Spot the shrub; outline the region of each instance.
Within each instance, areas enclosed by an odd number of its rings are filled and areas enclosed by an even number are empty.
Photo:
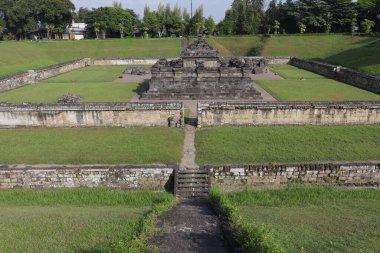
[[[239,250],[242,252],[271,253],[283,253],[285,252],[281,245],[275,240],[271,230],[267,225],[263,224],[258,226],[254,224],[250,224],[243,222],[243,221],[236,206],[232,205],[225,195],[217,188],[213,188],[210,194],[210,198],[213,204],[217,206],[218,211],[223,218],[226,219],[234,234],[234,239],[239,246]]]

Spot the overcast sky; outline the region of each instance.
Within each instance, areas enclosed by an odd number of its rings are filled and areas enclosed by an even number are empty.
[[[135,10],[141,17],[142,15],[145,4],[148,4],[151,8],[155,10],[160,2],[163,4],[170,3],[173,7],[176,3],[183,8],[187,8],[190,14],[190,0],[121,0],[123,8],[127,8]],[[203,4],[206,17],[211,16],[218,22],[224,18],[225,11],[230,7],[233,0],[193,0],[193,9],[202,4]],[[71,0],[75,5],[78,10],[81,7],[96,8],[102,6],[112,6],[113,0]]]

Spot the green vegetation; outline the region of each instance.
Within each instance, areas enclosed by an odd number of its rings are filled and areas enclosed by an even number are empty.
[[[380,52],[380,39],[376,37],[365,37],[338,35],[320,35],[316,36],[310,35],[293,35],[291,36],[275,36],[271,38],[265,38],[257,36],[229,37],[210,37],[208,42],[219,50],[223,56],[239,56],[254,55],[277,56],[296,56],[323,61],[369,72],[380,75],[380,62],[377,56]],[[145,57],[175,57],[180,55],[181,39],[147,39],[143,40],[131,39],[118,40],[90,40],[82,41],[16,42],[0,42],[0,50],[2,54],[0,61],[0,76],[12,74],[30,69],[34,69],[85,57],[114,57],[118,58]]]
[[[147,250],[146,239],[154,231],[154,221],[158,214],[171,206],[175,201],[172,194],[147,192],[130,192],[102,189],[86,189],[34,190],[12,190],[0,191],[0,242],[2,252],[111,252],[138,252]]]
[[[0,50],[1,54],[0,61],[0,76],[3,76],[56,64],[87,57],[94,58],[105,58],[109,57],[118,58],[171,57],[175,57],[179,55],[181,50],[181,40],[172,38],[168,39],[143,39],[132,39],[99,40],[69,41],[48,41],[32,42],[28,41],[18,42],[0,42]]]
[[[0,94],[0,101],[12,103],[20,103],[24,102],[39,103],[57,103],[58,99],[64,95],[71,93],[77,94],[82,98],[81,102],[128,102],[136,95],[139,87],[139,83],[114,82],[122,73],[126,66],[91,66],[57,76],[46,80],[40,83],[27,86]]]
[[[255,224],[249,223],[243,220],[236,205],[232,204],[227,195],[222,193],[219,189],[213,188],[210,193],[210,199],[212,203],[216,206],[219,214],[228,224],[233,233],[234,241],[238,244],[240,252],[255,252],[278,253],[283,253],[285,252],[281,245],[277,242],[270,229],[264,224],[259,226]]]
[[[184,134],[182,129],[164,128],[132,128],[128,129],[116,128],[93,128],[91,129],[22,129],[0,130],[0,143],[1,163],[6,164],[118,164],[176,164],[181,160]]]
[[[218,49],[223,56],[244,56],[249,55],[253,56],[257,55],[270,56],[296,56],[321,61],[352,68],[380,75],[380,61],[378,55],[380,55],[380,39],[377,37],[365,37],[341,35],[290,35],[288,36],[274,36],[270,38],[265,38],[257,36],[229,37],[213,37],[209,39],[209,42]]]
[[[324,161],[337,161],[341,160],[348,161],[371,160],[376,160],[380,158],[380,126],[363,126],[305,127],[279,126],[277,127],[256,127],[252,128],[224,127],[209,128],[198,130],[196,136],[197,160],[197,164],[242,164],[276,162],[301,162]]]
[[[330,187],[294,187],[278,190],[262,190],[258,191],[250,190],[223,194],[224,201],[237,208],[242,217],[242,223],[265,227],[269,230],[278,243],[288,252],[379,252],[380,248],[379,238],[380,234],[380,219],[378,208],[380,201],[380,191],[375,189],[346,189]]]
[[[259,80],[257,83],[279,101],[363,101],[380,100],[380,96],[376,94],[330,79],[324,77],[289,65],[278,65],[272,67],[272,70],[286,79],[284,80]]]

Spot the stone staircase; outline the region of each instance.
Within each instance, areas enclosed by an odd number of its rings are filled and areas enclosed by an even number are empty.
[[[210,183],[209,172],[208,170],[192,169],[177,169],[175,172],[175,183],[174,190],[177,197],[187,198],[192,197],[208,197],[210,188]]]

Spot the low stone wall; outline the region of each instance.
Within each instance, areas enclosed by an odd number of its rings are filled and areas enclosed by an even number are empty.
[[[158,61],[158,59],[126,59],[104,58],[82,58],[84,59],[77,60],[55,65],[50,66],[43,68],[9,76],[0,77],[0,92],[3,92],[17,88],[22,87],[26,85],[33,84],[38,82],[61,74],[88,66],[95,65],[101,65],[105,66],[114,65],[120,65],[124,66],[131,65],[152,65]]]
[[[289,63],[294,66],[319,74],[323,75],[354,86],[379,94],[380,94],[380,77],[364,72],[358,71],[343,67],[339,66],[332,65],[320,62],[312,61],[296,58],[292,58]]]
[[[265,59],[268,63],[270,65],[278,65],[289,64],[289,63],[292,58],[293,57],[287,56],[267,56],[265,57],[243,57],[243,58],[260,59]]]
[[[98,104],[56,105],[16,105],[0,104],[0,128],[29,127],[164,127],[168,126],[173,127],[181,127],[183,123],[183,103],[114,103],[102,104]]]
[[[90,187],[107,187],[133,190],[135,189],[162,190],[171,184],[171,176],[175,167],[173,166],[111,166],[107,165],[101,166],[12,166],[0,166],[0,189],[5,189],[22,188],[26,189],[47,188],[67,188]]]
[[[36,70],[30,70],[30,71],[10,76],[0,77],[0,92],[2,92],[21,87],[26,85],[35,83],[45,79],[47,79],[61,74],[88,66],[88,61],[89,60],[85,59],[78,60],[69,62],[61,64],[54,65]]]
[[[361,125],[380,124],[380,102],[258,102],[242,103],[214,102],[200,102],[198,105],[198,127],[225,126],[249,126],[272,125]]]
[[[117,65],[123,66],[132,65],[153,65],[160,59],[153,58],[137,59],[139,58],[132,59],[134,58],[129,59],[125,59],[119,58],[121,59],[109,58],[92,58],[94,59],[89,59],[89,65],[98,65],[102,66]]]
[[[210,170],[211,185],[220,187],[224,190],[237,190],[245,187],[274,186],[284,186],[289,183],[312,184],[340,185],[345,186],[380,186],[380,160],[373,162],[356,162],[313,163],[297,164],[260,164],[240,166],[208,166],[204,168]]]

